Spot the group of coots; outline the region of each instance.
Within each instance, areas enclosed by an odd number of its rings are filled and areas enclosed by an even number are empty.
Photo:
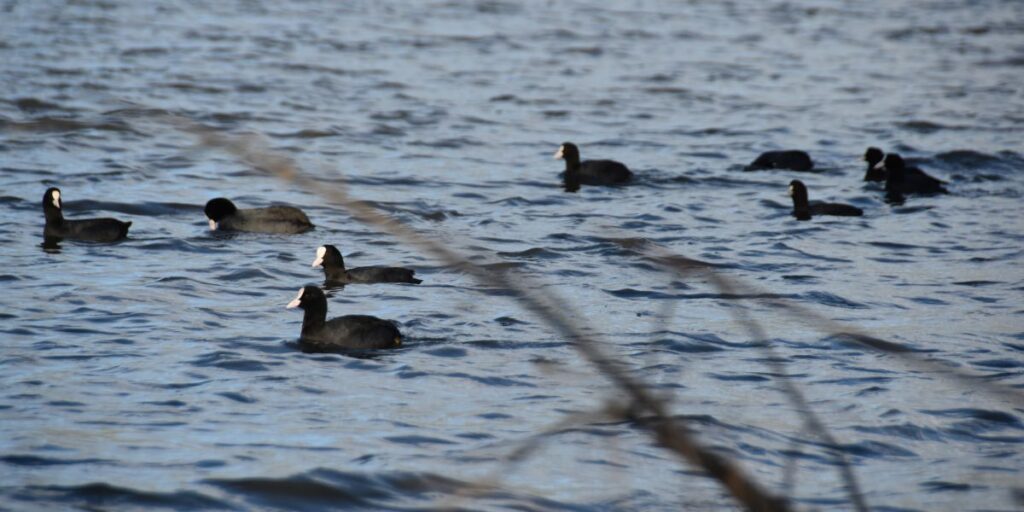
[[[870,147],[865,152],[864,159],[868,165],[864,180],[870,182],[885,182],[886,200],[892,203],[903,203],[905,194],[933,195],[949,193],[944,187],[944,182],[933,177],[916,167],[907,167],[902,157],[895,153],[885,155],[880,148]],[[789,191],[793,201],[793,215],[799,220],[809,220],[814,216],[824,215],[839,216],[860,216],[864,213],[860,208],[843,203],[810,202],[806,186],[799,180],[792,180]],[[769,169],[788,169],[805,172],[813,170],[813,164],[809,156],[801,151],[782,151],[764,153],[747,168],[748,170]]]
[[[346,315],[326,321],[327,299],[322,290],[315,286],[305,286],[287,308],[299,307],[305,311],[300,340],[301,349],[308,352],[321,352],[345,349],[377,349],[398,347],[401,343],[401,334],[392,322],[367,315]],[[276,205],[262,208],[239,209],[226,197],[209,200],[204,209],[211,230],[281,234],[298,234],[311,230],[315,227],[303,211],[291,206]],[[131,223],[109,218],[68,220],[63,217],[61,191],[57,188],[49,188],[43,196],[43,207],[45,218],[44,238],[51,240],[69,239],[94,242],[112,242],[125,238]],[[317,249],[313,267],[323,266],[326,286],[342,286],[347,284],[398,283],[420,284],[421,280],[414,278],[415,270],[403,268],[374,266],[347,269],[340,251],[334,245],[324,245]]]
[[[401,346],[402,336],[393,322],[366,315],[348,315],[327,320],[327,297],[318,286],[305,286],[286,307],[305,310],[299,345],[307,352],[326,352],[349,349],[381,349]],[[227,198],[214,198],[203,208],[211,230],[284,234],[299,234],[315,228],[306,214],[298,208],[280,205],[258,208],[239,209]],[[61,190],[49,187],[43,198],[45,220],[44,237],[51,240],[68,239],[98,242],[112,242],[125,238],[132,223],[110,218],[68,220],[63,217]],[[903,194],[928,194],[947,193],[943,182],[914,167],[908,167],[897,153],[884,154],[879,148],[870,147],[863,156],[869,165],[864,181],[884,181],[889,199],[902,200]],[[323,245],[317,249],[313,267],[323,267],[326,287],[351,284],[394,283],[420,284],[414,271],[406,268],[373,266],[347,269],[341,253],[334,245]],[[580,160],[579,148],[571,142],[564,142],[553,157],[565,160],[564,187],[569,192],[577,192],[581,185],[614,186],[628,184],[634,175],[623,163],[610,160]],[[799,180],[793,180],[789,186],[794,206],[793,215],[799,220],[807,220],[817,215],[860,216],[863,210],[850,205],[809,201],[807,187]],[[813,170],[813,162],[804,151],[772,151],[760,155],[746,170],[785,169],[804,172]]]
[[[907,167],[905,162],[899,154],[891,153],[887,155],[878,147],[868,147],[863,158],[868,164],[864,182],[885,182],[886,200],[891,203],[903,203],[906,194],[932,195],[949,193],[944,187],[944,182],[933,177],[916,167]],[[801,180],[791,180],[789,187],[789,192],[793,202],[793,216],[798,220],[809,220],[814,216],[828,215],[833,216],[863,216],[863,209],[848,204],[810,201],[806,185]],[[749,171],[779,169],[807,172],[814,171],[813,161],[807,153],[798,150],[764,152],[744,169]]]
[[[864,156],[868,166],[864,181],[885,182],[886,200],[893,203],[903,202],[905,194],[946,194],[945,182],[929,175],[917,167],[908,167],[900,155],[895,153],[885,155],[881,149],[870,146]],[[613,186],[626,184],[632,180],[634,174],[623,164],[613,160],[580,160],[579,148],[571,142],[564,142],[553,157],[565,160],[564,185],[566,191],[575,192],[583,185]],[[835,216],[863,216],[863,209],[847,204],[810,201],[806,185],[801,180],[791,180],[789,192],[793,202],[793,215],[799,220],[809,220],[814,216],[828,215]],[[806,152],[798,150],[766,151],[743,169],[748,171],[767,170],[790,170],[800,172],[810,172],[814,170],[813,160]]]

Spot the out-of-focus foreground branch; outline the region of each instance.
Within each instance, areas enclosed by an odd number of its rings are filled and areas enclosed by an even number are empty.
[[[268,149],[259,137],[226,134],[177,116],[160,113],[159,117],[185,132],[196,135],[204,147],[225,150],[244,162],[273,176],[296,184],[336,206],[344,208],[357,220],[373,226],[419,248],[486,285],[506,290],[525,307],[553,327],[579,352],[629,397],[631,402],[614,415],[629,419],[650,431],[657,443],[718,480],[740,504],[750,510],[778,511],[790,509],[785,498],[771,494],[753,480],[737,465],[700,444],[682,419],[670,416],[668,405],[663,399],[650,393],[644,383],[630,377],[622,367],[604,353],[597,340],[585,335],[573,319],[564,313],[566,301],[550,290],[534,285],[526,276],[513,276],[478,266],[442,244],[349,195],[343,182],[326,187],[300,169],[291,158]],[[971,386],[1008,400],[1019,407],[1024,405],[1024,395],[1015,389],[986,380],[982,377],[923,356],[919,352],[900,344],[882,339],[827,318],[807,307],[790,301],[777,299],[765,291],[723,275],[710,264],[675,254],[651,243],[637,245],[634,239],[619,239],[625,248],[679,276],[703,275],[723,294],[738,298],[756,298],[759,304],[770,305],[802,322],[870,350],[890,354],[907,364],[950,376],[962,385]],[[742,308],[732,308],[731,313],[769,355],[764,359],[778,377],[783,391],[804,418],[805,429],[822,439],[837,461],[837,466],[853,505],[858,510],[868,510],[858,482],[841,446],[810,407],[801,390],[795,385],[771,346],[761,325]]]
[[[356,220],[373,226],[419,248],[445,263],[466,273],[485,285],[507,290],[525,307],[558,331],[570,344],[630,398],[637,423],[650,431],[658,444],[714,478],[746,509],[754,511],[785,511],[790,509],[786,500],[769,492],[747,475],[741,467],[699,443],[681,419],[670,417],[666,402],[648,392],[644,384],[632,378],[601,349],[597,341],[586,335],[573,319],[563,313],[565,301],[553,293],[533,284],[524,276],[516,275],[514,281],[506,274],[478,266],[434,239],[423,235],[348,194],[344,184],[332,183],[329,188],[300,170],[291,158],[268,149],[257,136],[239,136],[222,133],[178,116],[164,114],[159,117],[183,131],[197,136],[202,146],[224,150],[250,165],[280,179],[299,185],[333,205],[346,209]]]

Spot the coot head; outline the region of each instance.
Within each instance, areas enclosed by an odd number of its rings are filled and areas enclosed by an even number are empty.
[[[789,193],[793,202],[793,214],[798,220],[805,221],[811,219],[811,209],[809,204],[807,188],[800,180],[792,180],[789,187]]]
[[[886,154],[884,161],[884,168],[890,173],[898,176],[902,174],[905,169],[905,162],[899,154],[895,153]]]
[[[60,222],[63,217],[61,212],[62,208],[61,191],[55,187],[50,187],[44,194],[42,202],[44,213],[44,215],[48,222]]]
[[[806,187],[800,180],[792,180],[789,187],[789,195],[795,199],[799,203],[807,203],[808,195]]]
[[[343,257],[338,249],[332,245],[325,245],[318,248],[316,252],[316,257],[311,267],[328,266],[339,266],[344,267]]]
[[[886,180],[886,172],[882,165],[884,154],[881,149],[874,147],[869,147],[862,158],[868,163],[864,178],[864,181],[874,182]]]
[[[44,210],[50,208],[55,208],[58,210],[62,209],[61,194],[60,188],[52,187],[44,192],[43,202]]]
[[[579,160],[579,151],[577,146],[570,142],[564,142],[554,154],[554,159],[563,159],[569,161]]]
[[[295,299],[288,303],[286,309],[297,308],[306,309],[326,302],[326,298],[322,290],[315,286],[304,286],[299,292]]]
[[[217,223],[224,218],[235,213],[238,209],[231,201],[225,198],[216,198],[209,201],[204,208],[204,212],[210,223],[210,229],[217,229]]]
[[[868,147],[863,157],[863,158],[870,166],[874,166],[883,160],[884,154],[882,150],[876,147]]]

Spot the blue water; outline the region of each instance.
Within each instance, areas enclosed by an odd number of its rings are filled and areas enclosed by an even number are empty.
[[[328,2],[134,2],[7,1],[0,8],[0,283],[0,496],[10,509],[296,509],[733,510],[721,487],[656,446],[644,429],[600,413],[622,396],[555,332],[510,297],[353,218],[312,192],[270,177],[160,120],[165,111],[231,134],[251,134],[332,188],[345,181],[351,193],[495,272],[509,269],[554,294],[629,370],[667,398],[705,443],[738,462],[767,488],[805,508],[850,509],[831,451],[804,429],[758,342],[732,315],[741,308],[757,318],[781,361],[849,457],[870,505],[880,510],[1015,510],[1024,466],[1024,346],[1022,249],[1024,2],[776,2]],[[358,313],[394,319],[408,338],[402,349],[366,357],[302,354],[296,345],[302,314],[283,308],[302,285],[323,281],[310,264],[322,243],[338,245],[351,266],[381,264],[414,267],[423,285],[348,286],[329,299],[329,316]],[[201,205],[215,196],[230,196],[241,208],[280,202],[301,206],[318,227],[305,235],[211,235]],[[900,153],[949,184],[952,194],[886,205],[880,186],[864,185],[862,153],[870,144]],[[68,242],[43,249],[41,195],[48,186],[61,186],[67,217],[112,216],[133,222],[128,241],[104,245]],[[614,158],[638,175],[631,187],[562,192],[552,154],[563,140],[578,143],[584,158]],[[758,289],[754,300],[723,293],[704,276],[673,277],[621,244],[626,239],[717,264],[722,275]],[[793,220],[786,188],[794,177],[807,183],[812,199],[849,202],[865,209],[865,217]],[[910,347],[932,366],[917,366],[834,337],[822,318]],[[807,149],[821,173],[742,172],[761,150]],[[952,379],[948,370],[964,371],[1017,394],[1007,396]],[[793,318],[769,298],[811,309],[821,319]],[[506,460],[544,431],[549,433],[524,461]]]

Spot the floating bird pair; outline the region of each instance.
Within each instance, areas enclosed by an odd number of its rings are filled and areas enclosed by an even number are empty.
[[[204,210],[211,230],[218,230],[280,234],[299,234],[315,228],[305,213],[296,207],[278,205],[260,208],[238,209],[229,199],[217,198],[208,202]],[[313,267],[323,267],[327,284],[333,286],[357,283],[367,284],[376,283],[407,283],[418,284],[422,281],[414,278],[415,271],[406,268],[375,266],[346,269],[341,252],[334,245],[324,245],[317,249]]]
[[[211,230],[220,230],[291,234],[306,232],[314,227],[307,217],[300,209],[289,206],[276,206],[239,210],[229,199],[217,198],[209,201],[205,208]],[[112,242],[125,238],[132,222],[108,218],[68,220],[63,217],[62,193],[59,188],[53,187],[45,191],[42,204],[45,220],[44,237],[50,238],[100,242]]]
[[[863,181],[884,182],[887,194],[892,198],[902,198],[902,194],[919,194],[923,195],[948,194],[948,190],[944,186],[946,182],[929,175],[919,168],[912,166],[908,167],[902,157],[896,153],[885,155],[880,148],[869,147],[863,157],[869,165]]]
[[[297,297],[285,307],[290,308],[300,308],[305,310],[299,343],[304,352],[333,352],[341,350],[383,349],[400,347],[402,340],[401,334],[394,322],[367,315],[347,315],[326,320],[327,310],[326,296],[320,288],[315,286],[304,286],[299,292]],[[422,281],[414,278],[414,271],[406,268],[373,266],[345,269],[343,257],[338,249],[332,245],[318,247],[312,267],[323,266],[328,286],[355,283],[404,283],[418,284]]]
[[[299,290],[298,296],[285,307],[290,308],[300,308],[305,311],[299,341],[301,349],[305,352],[335,352],[341,350],[385,349],[400,347],[402,339],[401,333],[393,322],[368,315],[346,315],[326,321],[327,309],[326,296],[320,288],[315,286],[306,286]],[[404,268],[375,266],[346,269],[340,251],[332,245],[318,247],[312,267],[324,267],[327,287],[355,283],[405,283],[418,284],[422,281],[414,278],[414,270]]]

